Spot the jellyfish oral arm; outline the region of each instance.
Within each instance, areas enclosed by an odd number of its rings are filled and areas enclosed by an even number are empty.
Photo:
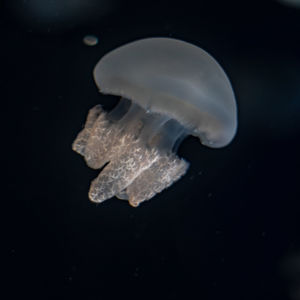
[[[185,130],[179,123],[162,115],[149,113],[139,106],[123,98],[115,109],[107,113],[98,105],[90,110],[84,128],[78,135],[73,144],[73,150],[82,155],[90,167],[98,169],[107,164],[90,186],[89,197],[91,201],[99,203],[115,196],[121,199],[127,199],[132,206],[137,206],[142,202],[151,198],[171,185],[186,173],[189,165],[186,161],[177,157],[173,150],[185,134]]]

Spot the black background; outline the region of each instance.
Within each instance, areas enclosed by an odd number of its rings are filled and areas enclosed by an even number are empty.
[[[28,1],[15,1],[1,2],[1,80],[3,173],[2,216],[4,233],[2,245],[6,252],[3,284],[9,292],[7,299],[31,298],[36,299],[232,299],[300,299],[295,293],[300,284],[299,200],[300,66],[300,9],[283,5],[275,1],[198,1],[197,5],[188,1],[177,2],[117,2],[103,15],[78,21],[77,17],[65,22],[46,21],[41,17],[29,14]],[[127,202],[114,198],[100,205],[91,204],[87,196],[90,182],[99,173],[88,168],[82,158],[70,149],[72,142],[83,125],[88,109],[100,102],[108,110],[118,102],[116,97],[100,95],[93,81],[92,70],[97,61],[107,52],[125,43],[141,38],[156,36],[174,37],[198,45],[214,56],[229,76],[237,98],[239,126],[235,139],[228,147],[215,150],[202,146],[196,138],[190,137],[183,142],[178,153],[192,164],[184,178],[162,193],[137,208],[130,207]],[[98,46],[88,47],[81,41],[86,34],[95,34],[99,40]]]

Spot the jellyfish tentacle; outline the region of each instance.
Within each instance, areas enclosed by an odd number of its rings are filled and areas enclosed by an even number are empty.
[[[185,174],[189,164],[176,156],[172,151],[173,145],[184,130],[181,125],[176,123],[166,116],[147,112],[137,105],[133,104],[129,105],[129,100],[123,99],[121,104],[116,107],[114,112],[107,113],[102,110],[101,106],[97,106],[90,110],[84,128],[75,141],[74,146],[84,157],[88,165],[96,170],[107,164],[91,185],[89,195],[91,201],[99,203],[114,196],[128,200],[132,206],[137,206],[142,202],[149,199],[169,186]]]
[[[106,113],[99,116],[93,127],[92,132],[88,140],[85,153],[85,159],[88,166],[94,169],[98,169],[104,166],[110,159],[110,152],[116,139],[118,138],[117,129],[116,125],[107,119],[107,115]]]
[[[125,99],[120,100],[124,104],[116,106],[114,113],[102,113],[95,122],[86,146],[85,157],[86,162],[89,167],[96,169],[103,167],[108,162],[116,157],[118,153],[123,151],[120,147],[121,143],[129,144],[132,140],[137,139],[142,128],[142,122],[137,118],[132,118],[136,114],[142,114],[142,109],[132,104],[126,112],[126,106],[128,106],[129,100]],[[117,120],[120,116],[121,120]]]
[[[126,193],[128,196],[130,205],[136,207],[142,202],[150,199],[158,193],[162,192],[163,190],[167,188],[182,177],[186,172],[190,164],[184,160],[179,158],[174,154],[162,154],[152,165],[138,176],[126,189]]]
[[[137,176],[147,169],[158,159],[158,155],[156,149],[146,149],[140,145],[139,139],[131,144],[122,140],[116,155],[92,183],[90,188],[89,195],[90,200],[97,203],[102,202],[122,192],[126,187],[132,183]],[[125,150],[129,147],[128,151]]]
[[[86,147],[94,125],[96,121],[101,114],[105,114],[105,113],[102,108],[101,105],[98,104],[91,109],[89,110],[87,118],[84,127],[84,129],[80,131],[72,145],[72,149],[79,154],[83,156],[85,155]]]

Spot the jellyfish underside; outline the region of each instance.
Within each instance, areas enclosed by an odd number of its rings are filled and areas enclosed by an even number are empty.
[[[184,159],[180,159],[176,154],[177,149],[181,141],[188,135],[189,131],[175,120],[167,116],[147,110],[129,100],[122,98],[117,106],[110,112],[105,112],[99,104],[89,111],[84,128],[78,135],[73,144],[73,150],[82,155],[90,168],[97,169],[103,168],[97,178],[92,181],[89,193],[90,200],[94,202],[99,203],[115,196],[129,201],[132,206],[137,206],[142,202],[150,199],[158,193],[168,187],[186,173],[189,165]]]

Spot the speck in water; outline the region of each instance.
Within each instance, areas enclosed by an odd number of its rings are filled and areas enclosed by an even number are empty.
[[[98,38],[96,36],[92,35],[86,35],[83,39],[83,43],[88,46],[94,46],[98,44]]]

